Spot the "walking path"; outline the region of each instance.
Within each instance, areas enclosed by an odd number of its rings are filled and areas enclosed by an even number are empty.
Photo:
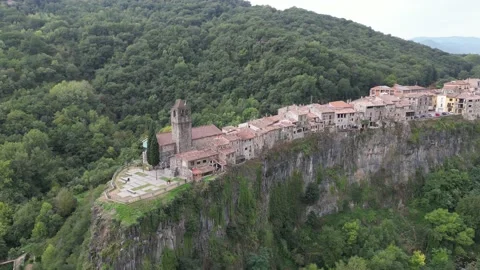
[[[0,262],[0,266],[3,265],[12,264],[13,268],[11,269],[15,270],[20,269],[20,268],[24,261],[27,254],[26,253],[13,260],[6,261],[2,262]]]

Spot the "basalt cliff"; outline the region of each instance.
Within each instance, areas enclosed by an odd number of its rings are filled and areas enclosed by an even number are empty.
[[[145,269],[157,265],[161,265],[175,257],[173,265],[178,266],[178,261],[187,258],[195,263],[195,267],[202,269],[215,269],[219,262],[226,263],[237,269],[245,266],[244,254],[261,246],[275,245],[275,217],[288,209],[294,209],[297,220],[292,221],[293,226],[301,226],[308,216],[314,214],[319,217],[355,207],[367,208],[371,206],[401,208],[412,193],[419,177],[451,158],[469,158],[478,148],[480,140],[480,124],[453,118],[416,122],[358,132],[323,133],[282,145],[267,153],[261,158],[231,169],[228,173],[213,181],[196,183],[172,200],[142,214],[134,224],[123,225],[112,213],[98,205],[94,207],[90,241],[87,252],[88,262],[84,267],[98,269]],[[296,204],[294,198],[302,197],[307,186],[314,186],[320,195],[313,202]]]

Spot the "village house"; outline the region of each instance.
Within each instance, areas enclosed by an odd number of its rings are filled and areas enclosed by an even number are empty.
[[[453,81],[445,83],[444,84],[443,88],[447,90],[452,90],[456,92],[456,93],[460,93],[464,91],[466,91],[470,89],[470,83],[467,82],[462,80],[456,80],[458,81]]]
[[[349,104],[343,101],[333,101],[335,102],[330,102],[326,105],[333,110],[335,115],[334,122],[337,129],[342,130],[346,129],[357,128],[359,124],[357,112],[352,104]]]
[[[429,90],[423,87],[417,85],[413,86],[405,86],[397,84],[395,84],[392,88],[394,91],[394,95],[398,96],[402,96],[406,94],[421,93],[423,93],[429,91]]]
[[[447,112],[452,113],[457,113],[457,101],[456,97],[460,94],[447,94],[446,97]]]
[[[351,103],[356,111],[362,114],[362,116],[360,119],[362,128],[372,127],[381,125],[380,123],[386,114],[386,106],[382,99],[375,97],[365,97],[352,101]]]
[[[370,96],[378,96],[386,94],[389,95],[394,95],[396,90],[388,86],[376,86],[370,89]]]
[[[335,118],[335,110],[330,107],[327,105],[322,105],[314,103],[309,105],[308,106],[311,112],[319,116],[321,122],[322,120],[323,128],[319,128],[319,130],[324,130],[333,131],[336,129]]]
[[[411,102],[415,111],[415,115],[423,115],[427,113],[428,113],[430,104],[431,102],[431,97],[428,95],[424,93],[409,93],[411,94],[407,94],[403,95],[403,98]]]
[[[470,91],[472,91],[472,92],[480,90],[480,79],[476,78],[469,78],[464,81],[467,82],[470,86]]]
[[[386,105],[386,118],[391,121],[397,122],[401,122],[411,120],[414,118],[415,113],[411,102],[405,99],[402,99],[396,96],[383,94],[377,97],[382,100]]]
[[[456,105],[457,110],[455,111],[459,114],[462,114],[465,118],[470,120],[477,119],[480,115],[480,96],[474,95],[470,93],[465,92],[460,94],[456,97],[457,104]]]
[[[219,152],[209,149],[205,150],[195,150],[177,154],[170,159],[170,168],[175,168],[176,172],[176,176],[183,178],[196,180],[200,179],[205,176],[210,175],[222,168],[221,164],[219,164]]]

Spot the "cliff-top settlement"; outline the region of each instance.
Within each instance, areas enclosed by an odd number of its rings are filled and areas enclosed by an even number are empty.
[[[325,104],[293,105],[278,109],[277,115],[257,119],[235,126],[226,126],[221,130],[214,125],[209,125],[192,128],[191,109],[185,100],[177,100],[170,111],[172,132],[157,134],[161,162],[159,166],[171,171],[174,176],[190,180],[198,180],[205,176],[225,171],[228,167],[256,157],[265,150],[270,149],[276,144],[304,137],[308,134],[327,130],[332,132],[343,130],[374,128],[387,124],[422,118],[436,117],[448,114],[459,114],[470,120],[480,118],[480,79],[469,79],[462,81],[453,81],[445,84],[443,89],[428,89],[418,86],[404,86],[396,84],[392,87],[384,86],[373,87],[370,91],[370,96],[347,102],[341,101],[336,101]],[[146,155],[144,151],[143,158],[146,163]]]

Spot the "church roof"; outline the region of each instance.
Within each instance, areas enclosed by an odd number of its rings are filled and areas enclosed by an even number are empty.
[[[181,99],[177,99],[173,107],[175,109],[179,109],[186,108],[187,106],[187,105],[186,101]]]
[[[192,141],[199,139],[202,139],[208,137],[217,136],[223,134],[221,130],[219,129],[214,125],[204,125],[206,126],[201,126],[192,128]],[[163,133],[158,133],[157,136],[157,140],[159,144],[159,146],[164,146],[169,145],[174,143],[171,132],[167,132]]]

